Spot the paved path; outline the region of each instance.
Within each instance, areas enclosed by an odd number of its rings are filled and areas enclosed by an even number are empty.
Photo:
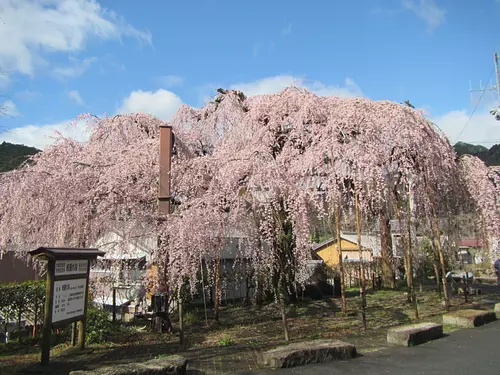
[[[500,375],[500,321],[496,321],[482,327],[452,332],[449,336],[419,346],[408,348],[387,348],[377,352],[367,353],[357,358],[348,361],[334,362],[298,367],[290,369],[271,370],[256,372],[243,372],[239,375],[290,374],[298,374],[311,375],[316,374],[325,375],[330,374],[334,375],[339,374],[380,375],[384,374],[405,375]]]

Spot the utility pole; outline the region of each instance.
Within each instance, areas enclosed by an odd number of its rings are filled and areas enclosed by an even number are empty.
[[[490,110],[490,114],[494,115],[496,120],[500,122],[500,79],[499,60],[499,56],[497,52],[494,53],[494,61],[495,71],[496,85],[492,85],[490,81],[489,86],[483,87],[481,80],[479,89],[472,89],[472,83],[470,82],[470,87],[471,101],[472,99],[472,92],[481,92],[481,96],[479,100],[480,101],[484,93],[484,92],[488,91],[492,92],[496,92],[497,96],[497,108]]]
[[[495,71],[496,75],[496,89],[498,98],[498,105],[500,108],[500,73],[499,68],[498,55],[496,51],[494,54]]]

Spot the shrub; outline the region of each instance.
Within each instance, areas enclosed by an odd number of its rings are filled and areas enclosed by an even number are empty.
[[[89,305],[87,311],[87,322],[86,331],[87,341],[89,344],[96,343],[100,343],[105,342],[111,333],[115,330],[115,326],[109,319],[109,313],[105,311],[95,307]]]

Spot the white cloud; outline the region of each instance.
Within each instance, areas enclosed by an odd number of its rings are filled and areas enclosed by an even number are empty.
[[[80,94],[77,90],[70,90],[66,92],[67,96],[75,102],[80,105],[82,105],[84,104],[84,100],[82,98]]]
[[[176,86],[182,85],[184,81],[183,77],[175,75],[165,75],[167,76],[162,76],[158,78],[159,83],[166,87],[166,88],[170,88]]]
[[[131,37],[151,44],[151,33],[137,30],[113,12],[104,8],[95,0],[1,0],[0,16],[3,20],[0,29],[0,40],[9,42],[0,43],[0,65],[6,71],[31,75],[35,74],[36,66],[44,62],[43,56],[50,53],[59,52],[73,53],[83,50],[88,40],[92,38],[98,38],[104,40],[119,40],[123,37]]]
[[[287,87],[292,86],[302,87],[314,92],[320,96],[331,96],[348,97],[363,96],[362,91],[352,79],[346,78],[343,85],[329,85],[316,81],[312,81],[299,77],[288,75],[278,75],[251,82],[232,84],[230,88],[242,91],[245,95],[249,96],[265,94],[273,94],[278,92]]]
[[[431,120],[439,126],[445,133],[448,137],[451,143],[454,144],[459,136],[458,141],[482,144],[489,148],[495,143],[500,143],[500,122],[495,120],[494,116],[490,115],[486,107],[475,112],[471,118],[470,115],[471,112],[464,109],[458,110],[453,110],[439,116],[431,116]],[[462,131],[467,123],[466,130]]]
[[[121,106],[117,112],[121,114],[141,112],[144,113],[154,115],[163,120],[168,121],[174,116],[179,108],[182,104],[182,99],[174,93],[168,90],[160,89],[155,92],[138,90],[131,93],[128,97],[124,99]]]
[[[430,31],[431,31],[440,25],[445,21],[446,10],[444,8],[440,8],[435,2],[434,0],[403,0],[403,6],[412,12],[418,17],[424,20],[428,25]]]
[[[17,144],[22,144],[40,149],[43,149],[54,142],[56,133],[54,132],[59,131],[64,137],[69,137],[78,141],[86,141],[88,138],[88,133],[86,128],[82,123],[70,124],[69,121],[56,124],[40,125],[29,125],[13,129],[0,133],[0,142],[7,142]]]
[[[16,104],[11,100],[7,100],[0,104],[0,115],[2,115],[12,117],[16,117],[20,115],[22,115],[21,114],[17,108]]]
[[[83,75],[97,59],[93,57],[80,60],[70,57],[70,61],[72,61],[72,65],[64,67],[56,67],[53,72],[57,76],[62,77],[60,78],[67,77],[77,77]]]
[[[292,23],[287,23],[289,24],[285,27],[281,29],[281,32],[282,36],[287,36],[291,34],[292,32]]]
[[[63,136],[71,138],[81,142],[88,140],[88,132],[84,122],[65,121],[56,124],[32,125],[32,124],[6,131],[0,133],[0,142],[7,142],[17,144],[22,144],[42,149],[55,142],[56,131],[60,132]],[[128,97],[124,99],[121,108],[116,112],[121,114],[130,113],[141,112],[154,115],[164,120],[170,120],[175,114],[183,101],[175,94],[169,91],[161,89],[155,92],[138,90],[131,93]],[[73,99],[79,97],[79,93],[75,90],[67,92],[68,96],[73,96]]]

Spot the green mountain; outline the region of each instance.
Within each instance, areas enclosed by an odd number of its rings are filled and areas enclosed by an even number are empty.
[[[496,166],[500,165],[500,144],[496,144],[489,149],[484,146],[480,145],[474,145],[463,142],[457,142],[454,147],[454,148],[459,157],[464,154],[468,154],[473,155],[478,157],[485,162],[486,165],[491,166]]]
[[[0,144],[0,172],[6,172],[17,168],[32,155],[33,155],[41,151],[35,148],[23,145],[13,144],[5,142]]]

